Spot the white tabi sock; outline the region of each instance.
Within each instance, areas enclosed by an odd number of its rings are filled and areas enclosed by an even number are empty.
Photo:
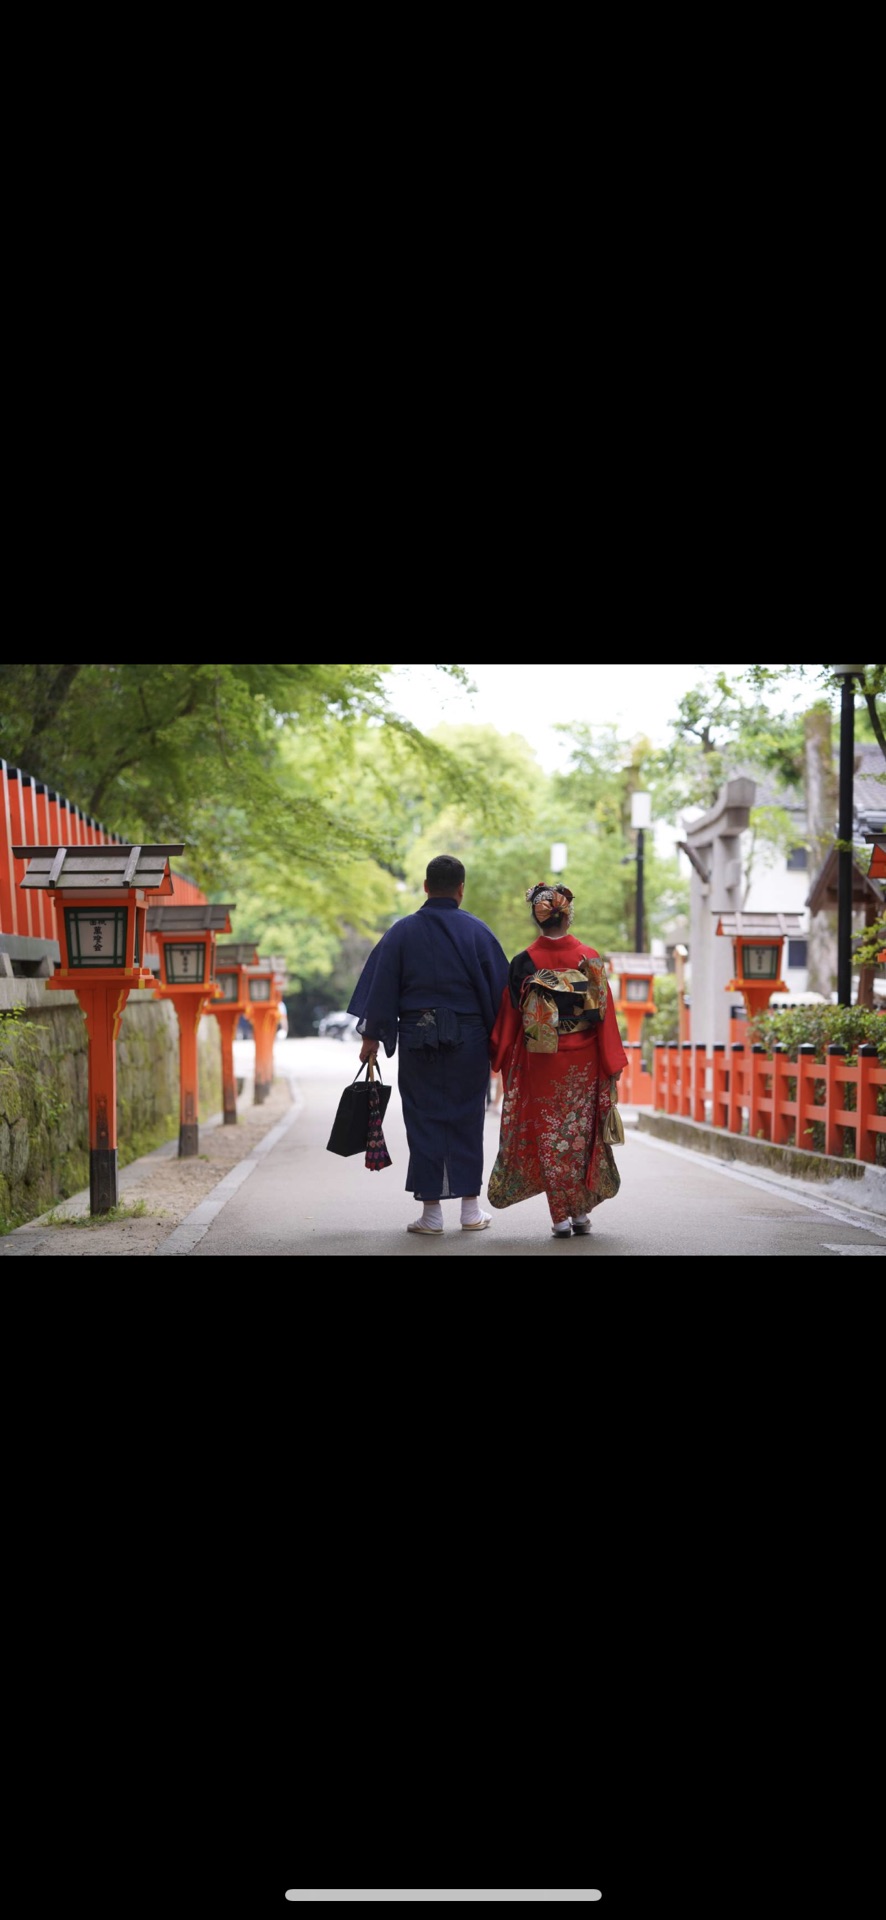
[[[462,1225],[474,1223],[482,1217],[482,1210],[479,1204],[478,1196],[462,1198],[460,1221]]]
[[[432,1202],[428,1201],[423,1203],[423,1211],[421,1217],[421,1224],[429,1228],[439,1229],[443,1228],[443,1221],[442,1208],[439,1201]]]

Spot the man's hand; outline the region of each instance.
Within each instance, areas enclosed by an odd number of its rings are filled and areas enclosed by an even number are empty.
[[[368,1036],[364,1036],[362,1040],[360,1054],[360,1063],[364,1065],[369,1058],[376,1059],[379,1047],[379,1041]]]

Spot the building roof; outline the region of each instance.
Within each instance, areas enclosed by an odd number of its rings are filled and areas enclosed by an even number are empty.
[[[828,854],[808,893],[806,903],[813,914],[834,909],[839,903],[839,850],[834,846]],[[858,907],[872,901],[878,907],[884,900],[884,890],[872,873],[864,873],[853,858],[852,865],[852,906]]]
[[[855,748],[855,768],[853,784],[853,805],[855,813],[882,812],[886,809],[886,762],[878,744],[866,744]]]
[[[855,815],[886,810],[886,761],[877,743],[856,744],[854,748],[853,809]],[[790,813],[805,814],[805,782],[790,787],[777,785],[771,774],[761,771],[746,763],[731,768],[725,779],[746,778],[755,783],[756,793],[752,803],[755,807],[776,806]],[[835,778],[839,778],[839,750],[834,751]]]

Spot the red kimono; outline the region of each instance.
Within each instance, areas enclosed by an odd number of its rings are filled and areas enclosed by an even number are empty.
[[[521,1010],[513,997],[523,955],[511,962],[511,984],[504,989],[490,1041],[490,1067],[503,1075],[504,1088],[499,1152],[486,1189],[489,1205],[499,1210],[543,1192],[547,1195],[552,1223],[589,1212],[619,1191],[620,1179],[612,1151],[601,1139],[602,1122],[610,1106],[610,1078],[619,1074],[627,1063],[610,987],[606,986],[606,1007],[602,1023],[588,1030],[559,1032],[556,1052],[527,1051]],[[538,938],[525,950],[534,968],[577,969],[582,956],[599,959],[597,951],[567,934],[558,939]]]

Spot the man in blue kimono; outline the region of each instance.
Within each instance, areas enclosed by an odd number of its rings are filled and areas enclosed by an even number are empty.
[[[492,1218],[479,1207],[489,1066],[489,1040],[508,975],[509,958],[488,925],[462,908],[466,872],[460,860],[443,854],[429,861],[424,882],[427,898],[420,909],[392,926],[368,957],[349,1005],[362,1038],[360,1061],[376,1056],[381,1045],[390,1058],[399,1044],[398,1082],[410,1156],[404,1187],[422,1202],[422,1213],[406,1231],[437,1236],[443,1232],[442,1199],[461,1198],[461,1229],[485,1230]]]

